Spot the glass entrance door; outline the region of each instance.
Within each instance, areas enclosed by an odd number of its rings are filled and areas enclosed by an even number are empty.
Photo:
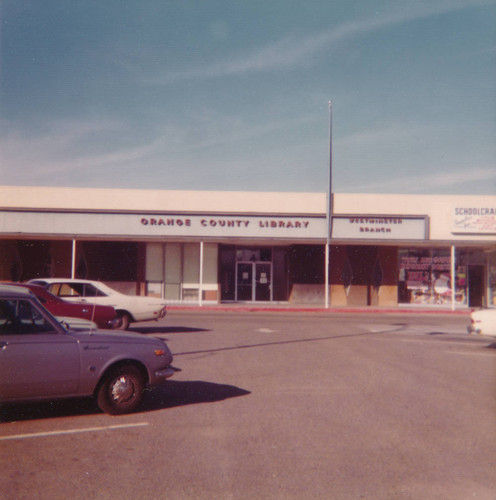
[[[469,307],[483,307],[484,303],[484,266],[478,265],[470,265],[468,275],[468,303]]]
[[[236,285],[236,301],[272,301],[272,274],[271,263],[263,262],[237,262]]]
[[[236,289],[236,301],[253,301],[253,263],[238,262],[237,267],[236,282],[237,280]]]
[[[255,301],[272,301],[271,292],[272,287],[271,284],[271,263],[254,263],[255,271]]]

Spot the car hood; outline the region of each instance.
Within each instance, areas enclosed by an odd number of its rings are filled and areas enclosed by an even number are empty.
[[[488,309],[482,309],[474,311],[472,311],[471,316],[475,318],[488,319],[494,318],[496,321],[496,309],[490,308],[486,308]]]
[[[158,342],[164,343],[166,342],[157,337],[152,337],[144,336],[141,334],[133,332],[128,332],[117,330],[114,331],[110,330],[93,330],[89,331],[83,331],[71,332],[72,336],[79,341],[84,343],[93,342],[120,343],[131,343],[154,344]]]

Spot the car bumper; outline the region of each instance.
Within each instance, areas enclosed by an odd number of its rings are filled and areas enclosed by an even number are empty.
[[[471,325],[467,327],[467,330],[468,334],[481,334],[481,329],[478,329],[473,326],[475,325]]]
[[[176,370],[175,370],[170,366],[164,369],[155,371],[154,374],[154,380],[150,383],[153,385],[159,384],[169,378],[174,374]]]

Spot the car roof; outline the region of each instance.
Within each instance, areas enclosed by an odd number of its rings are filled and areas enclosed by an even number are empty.
[[[5,282],[7,283],[1,283],[10,287],[12,286],[29,289],[32,290],[42,290],[48,293],[49,293],[44,286],[40,285],[41,284],[29,283]]]
[[[28,283],[34,284],[42,282],[47,284],[54,283],[86,283],[90,284],[99,282],[92,280],[81,279],[65,278],[34,278],[36,279],[29,280]]]
[[[33,296],[29,289],[11,284],[0,284],[0,297],[9,297],[16,296],[24,298],[31,297]]]
[[[58,297],[54,295],[49,291],[43,285],[35,283],[31,283],[27,282],[29,283],[12,283],[12,286],[13,285],[27,289],[34,293],[37,297],[42,296],[46,298],[49,296],[54,298],[52,299],[56,299],[63,300]]]

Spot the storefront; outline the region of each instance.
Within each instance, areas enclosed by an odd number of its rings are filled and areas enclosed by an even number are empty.
[[[460,196],[365,195],[335,194],[331,239],[327,240],[328,224],[325,193],[231,193],[0,187],[0,281],[21,281],[44,276],[73,277],[101,280],[124,292],[162,296],[172,303],[264,302],[323,305],[327,286],[331,306],[410,306],[473,307],[496,306],[496,197]]]

